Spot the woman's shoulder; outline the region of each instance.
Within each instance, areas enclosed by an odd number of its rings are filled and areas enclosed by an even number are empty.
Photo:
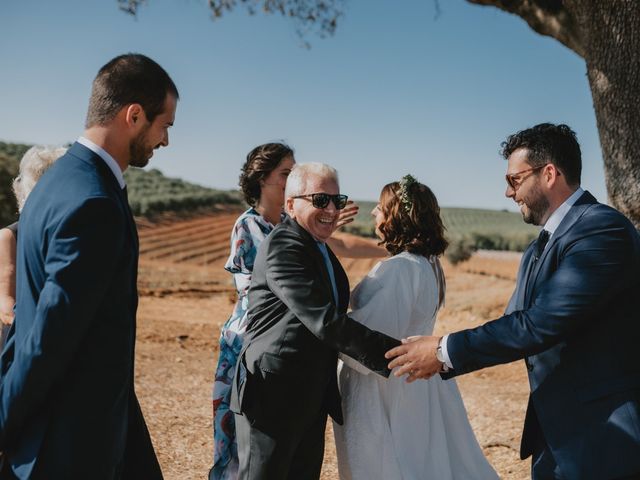
[[[261,218],[257,211],[252,207],[243,212],[236,220],[234,226],[236,227],[240,225],[248,224],[257,222]]]
[[[407,281],[412,284],[419,283],[427,277],[431,277],[434,275],[432,266],[429,259],[424,256],[407,252],[402,252],[379,262],[371,271],[370,276],[387,281],[392,280],[406,286]]]
[[[408,268],[422,268],[427,260],[424,256],[407,252],[405,251],[390,257],[379,262],[379,269],[388,270],[405,270]]]
[[[252,207],[251,207],[239,216],[234,225],[234,232],[237,234],[243,233],[250,234],[258,234],[262,236],[266,235],[273,229],[273,225],[266,220]]]

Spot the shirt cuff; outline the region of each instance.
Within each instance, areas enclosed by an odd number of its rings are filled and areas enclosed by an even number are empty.
[[[450,334],[447,334],[442,337],[440,345],[441,346],[442,356],[443,356],[445,365],[450,369],[454,368],[450,359],[447,346],[447,342],[449,335]]]

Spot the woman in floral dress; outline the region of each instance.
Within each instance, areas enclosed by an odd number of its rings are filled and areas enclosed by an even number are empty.
[[[232,381],[238,356],[242,347],[244,334],[247,326],[248,292],[255,258],[259,244],[283,218],[284,189],[287,178],[295,162],[292,148],[280,143],[269,143],[254,148],[248,155],[240,176],[240,186],[245,199],[251,207],[238,218],[233,228],[231,239],[231,252],[224,268],[233,274],[238,298],[231,316],[222,328],[219,344],[220,350],[213,391],[214,447],[214,464],[209,475],[210,480],[237,479],[238,461],[237,446],[235,436],[234,414],[229,408]]]

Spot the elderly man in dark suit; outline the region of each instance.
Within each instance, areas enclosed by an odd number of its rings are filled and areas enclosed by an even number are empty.
[[[349,298],[349,287],[346,275],[337,259],[325,243],[335,229],[339,211],[346,205],[347,197],[340,195],[337,174],[334,169],[322,164],[303,164],[295,167],[287,181],[285,195],[288,218],[276,227],[258,249],[249,296],[249,316],[248,337],[241,355],[232,393],[232,409],[237,413],[236,420],[240,464],[239,475],[241,479],[300,480],[319,478],[323,458],[325,425],[328,413],[340,424],[342,417],[336,374],[338,352],[343,352],[382,376],[389,376],[384,354],[387,349],[400,344],[397,340],[366,328],[346,315]]]
[[[532,456],[532,478],[537,479],[559,479],[594,480],[640,478],[640,364],[637,353],[640,342],[640,238],[634,226],[618,211],[597,202],[593,196],[580,188],[581,154],[574,132],[565,125],[540,124],[509,137],[503,145],[503,155],[508,161],[506,195],[519,204],[525,222],[543,226],[539,237],[524,253],[514,294],[504,316],[479,327],[440,337],[414,337],[406,344],[389,352],[390,368],[401,366],[395,373],[399,376],[409,372],[409,381],[430,376],[444,368],[443,377],[448,378],[490,366],[525,358],[531,390],[522,439],[521,458]]]
[[[145,166],[156,148],[169,145],[167,129],[173,124],[179,92],[166,72],[154,61],[142,55],[130,54],[114,58],[101,69],[94,81],[84,135],[43,176],[28,198],[21,215],[17,265],[17,298],[15,330],[3,355],[0,389],[0,448],[5,454],[0,478],[87,480],[137,479],[153,480],[163,478],[134,390],[134,351],[136,326],[138,245],[136,227],[129,208],[122,172],[130,165]]]

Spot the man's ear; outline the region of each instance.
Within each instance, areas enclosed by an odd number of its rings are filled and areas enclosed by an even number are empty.
[[[288,215],[293,219],[295,219],[295,216],[293,211],[293,207],[294,199],[290,197],[285,200],[285,210]]]
[[[550,163],[545,168],[543,174],[545,177],[546,182],[549,187],[551,187],[561,180],[558,178],[562,176],[562,174],[560,171],[555,165]]]
[[[144,110],[140,104],[135,103],[128,105],[125,109],[125,121],[129,127],[134,127],[144,124],[146,120],[146,116]]]

